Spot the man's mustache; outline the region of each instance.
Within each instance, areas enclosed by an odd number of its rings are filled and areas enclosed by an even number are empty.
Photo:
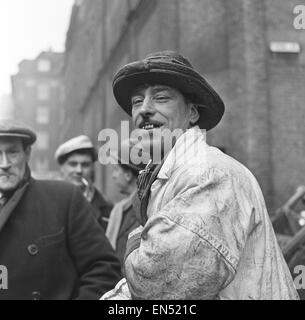
[[[155,120],[148,118],[143,118],[138,125],[139,128],[141,128],[145,126],[147,124],[151,124],[159,127],[163,124]]]
[[[2,170],[0,170],[0,177],[3,176],[9,176],[14,175],[16,174],[10,171]]]

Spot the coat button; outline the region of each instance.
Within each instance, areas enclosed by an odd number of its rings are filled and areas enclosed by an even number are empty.
[[[33,293],[32,291],[32,296],[33,300],[40,300],[41,296],[40,292],[34,291]]]
[[[28,249],[29,254],[33,256],[37,254],[39,251],[38,246],[34,244],[30,244],[32,245],[29,245],[27,249]]]

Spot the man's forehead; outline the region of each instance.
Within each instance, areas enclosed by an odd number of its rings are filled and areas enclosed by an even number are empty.
[[[146,84],[136,87],[134,91],[132,92],[132,96],[143,92],[144,91],[148,89],[152,91],[153,93],[156,92],[168,90],[172,90],[179,91],[175,88],[170,86],[159,84]]]
[[[79,162],[93,162],[92,159],[91,154],[87,153],[81,153],[75,152],[68,156],[68,157],[66,162],[70,162],[74,161]]]
[[[22,144],[22,139],[18,137],[2,136],[0,136],[0,146],[15,147],[21,146],[22,148],[23,142]]]

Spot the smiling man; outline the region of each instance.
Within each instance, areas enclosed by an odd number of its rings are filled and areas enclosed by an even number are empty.
[[[95,217],[104,230],[106,230],[112,206],[97,189],[94,185],[95,171],[94,164],[97,159],[97,152],[91,140],[86,135],[82,135],[73,138],[60,145],[55,153],[55,157],[60,167],[60,171],[63,179],[81,188],[85,197],[92,206]]]
[[[120,278],[120,264],[103,231],[94,218],[90,206],[83,196],[79,188],[67,183],[56,181],[39,181],[32,178],[28,164],[31,152],[31,147],[36,139],[36,134],[22,123],[12,120],[0,119],[0,265],[4,265],[8,269],[7,290],[0,290],[0,300],[11,300],[48,299],[52,300],[89,299],[98,299],[102,291],[106,292],[113,287]]]
[[[174,131],[180,128],[180,134],[173,140],[174,146],[169,150],[164,150],[164,156],[161,163],[153,165],[153,160],[140,175],[138,182],[142,225],[129,235],[125,257],[125,278],[120,281],[115,289],[104,295],[101,299],[298,299],[293,281],[278,244],[268,215],[262,193],[255,178],[247,168],[215,147],[209,146],[205,140],[205,131],[214,128],[220,121],[224,112],[224,105],[218,94],[193,67],[188,60],[176,52],[165,51],[149,55],[145,59],[128,64],[120,69],[114,78],[113,85],[114,96],[121,107],[132,117],[135,127],[151,133],[153,145],[161,142],[154,139],[156,131]]]

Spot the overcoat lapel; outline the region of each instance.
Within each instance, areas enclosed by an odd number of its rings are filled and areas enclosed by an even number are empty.
[[[5,224],[16,207],[20,201],[25,192],[29,185],[28,181],[27,183],[24,184],[23,187],[19,188],[8,201],[3,207],[0,211],[0,231],[2,230]]]

